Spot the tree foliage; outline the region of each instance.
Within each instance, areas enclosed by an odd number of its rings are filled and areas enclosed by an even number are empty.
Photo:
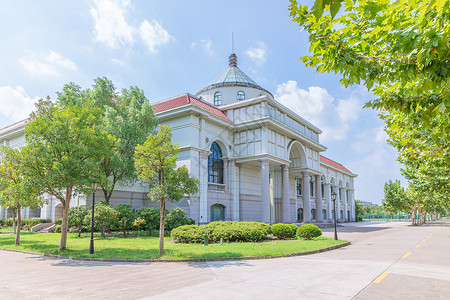
[[[5,207],[9,208],[10,211],[17,212],[17,224],[15,245],[20,245],[21,221],[21,209],[29,206],[33,208],[36,208],[44,202],[40,195],[39,191],[34,183],[33,179],[25,174],[24,169],[24,165],[30,158],[26,149],[14,149],[8,146],[0,146],[0,204]]]
[[[47,193],[56,197],[63,204],[63,220],[61,230],[60,250],[66,250],[68,222],[68,211],[72,197],[76,193],[85,193],[91,190],[91,183],[101,181],[98,171],[100,163],[107,157],[113,156],[117,140],[105,132],[100,132],[96,127],[96,123],[101,115],[101,110],[88,105],[82,106],[77,104],[59,105],[52,102],[48,99],[41,100],[36,104],[37,110],[30,115],[25,131],[25,136],[27,143],[26,147],[30,153],[31,159],[27,159],[25,167],[27,175],[34,180],[41,193]]]
[[[405,113],[416,110],[419,105],[423,112],[422,118],[426,122],[437,112],[443,112],[450,107],[450,82],[448,73],[450,69],[450,48],[448,44],[450,37],[450,2],[443,0],[430,1],[420,0],[400,0],[393,2],[388,0],[366,1],[348,0],[344,1],[328,0],[316,0],[311,11],[306,5],[298,4],[296,0],[291,0],[290,11],[292,19],[309,33],[310,55],[302,57],[307,66],[314,67],[319,72],[334,72],[342,75],[341,83],[346,86],[363,83],[380,99],[367,104],[376,108],[395,109]],[[343,10],[340,15],[335,15],[343,2]]]
[[[134,220],[135,220],[136,216],[131,205],[127,204],[120,204],[116,206],[115,205],[114,209],[116,212],[117,225],[123,232],[125,238],[127,231],[131,228],[132,228]]]
[[[394,181],[390,180],[384,184],[384,197],[382,203],[385,209],[392,212],[401,211],[409,211],[411,206],[410,199],[407,197],[405,189],[401,186],[399,179]]]
[[[83,229],[84,224],[84,220],[86,216],[89,212],[88,208],[85,206],[76,206],[78,207],[73,207],[69,208],[68,217],[68,227],[75,227],[77,230],[79,238]]]
[[[101,232],[101,236],[105,239],[107,229],[111,226],[117,225],[117,211],[113,209],[111,205],[102,200],[94,205],[94,227],[96,230]],[[90,209],[88,213],[85,217],[84,224],[91,227],[92,217],[92,212]]]
[[[136,179],[133,156],[135,150],[135,146],[144,142],[149,134],[154,132],[157,123],[157,119],[149,102],[142,91],[137,87],[131,87],[118,92],[113,82],[105,78],[96,78],[91,89],[82,90],[81,87],[73,83],[65,85],[62,92],[58,93],[58,101],[63,105],[72,105],[77,104],[83,106],[92,106],[100,109],[102,113],[98,118],[96,128],[100,131],[104,131],[114,136],[119,139],[117,150],[113,155],[105,157],[100,165],[100,172],[103,176],[100,185],[103,191],[105,199],[108,203],[116,185],[119,181],[123,184],[132,184]]]
[[[189,174],[188,169],[184,166],[177,168],[176,163],[177,155],[179,151],[178,145],[172,143],[172,135],[170,127],[166,126],[160,126],[158,133],[155,135],[149,135],[144,144],[137,146],[134,156],[136,169],[140,179],[144,182],[148,183],[150,188],[149,196],[152,201],[160,201],[160,232],[159,255],[162,256],[164,252],[164,243],[165,205],[165,200],[176,201],[181,199],[183,195],[196,193],[198,189],[198,179],[192,178]]]

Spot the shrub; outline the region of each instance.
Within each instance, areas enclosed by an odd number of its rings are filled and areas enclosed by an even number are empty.
[[[217,221],[206,225],[186,225],[178,227],[172,230],[171,236],[175,242],[188,243],[202,243],[204,240],[204,235],[207,234],[210,242],[219,242],[221,238],[226,242],[256,242],[265,239],[270,232],[270,226],[264,223],[252,222]]]
[[[187,212],[180,208],[174,208],[166,215],[165,224],[165,226],[167,230],[171,230],[180,226],[187,225],[191,225],[196,224],[194,220],[187,217],[186,216]]]
[[[123,232],[123,233],[125,237],[127,231],[133,227],[133,222],[135,219],[135,213],[134,213],[131,205],[125,204],[120,204],[113,208],[116,211],[117,215],[117,225]]]
[[[89,212],[88,208],[85,206],[80,206],[78,207],[73,207],[69,208],[68,215],[68,222],[69,232],[78,232],[78,236],[80,237],[81,232],[85,229],[87,229],[83,226],[84,224],[84,220],[86,216]]]
[[[61,217],[60,219],[56,219],[54,222],[55,225],[62,225],[62,220],[63,220]]]
[[[146,221],[144,222],[146,222],[144,227],[147,231],[149,235],[153,229],[157,229],[159,228],[160,220],[160,210],[156,208],[150,207],[142,207],[137,210],[137,216],[140,217]]]
[[[318,237],[322,235],[322,230],[321,232],[320,228],[313,224],[305,224],[297,228],[297,236],[308,240]]]
[[[107,228],[116,224],[117,220],[117,214],[110,204],[108,204],[104,201],[95,204],[94,213],[94,226],[96,230],[101,231],[102,238],[106,238],[106,232]],[[92,214],[90,211],[85,217],[84,225],[91,227]]]
[[[297,231],[297,226],[294,224],[289,224],[277,223],[279,224],[274,224],[271,226],[271,230],[274,236],[278,237],[280,239],[286,239],[295,238]]]

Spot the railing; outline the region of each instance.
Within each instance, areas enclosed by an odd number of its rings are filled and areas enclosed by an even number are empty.
[[[211,183],[208,183],[208,190],[211,191],[216,191],[225,192],[225,185],[223,184],[213,183],[209,182]]]

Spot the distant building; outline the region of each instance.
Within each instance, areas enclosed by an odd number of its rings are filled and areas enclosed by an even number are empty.
[[[288,223],[303,222],[332,222],[334,215],[331,198],[333,192],[337,194],[336,209],[338,213],[337,218],[344,222],[355,220],[354,183],[356,175],[340,164],[321,155],[327,148],[319,142],[320,129],[275,100],[272,94],[260,86],[237,67],[237,58],[234,53],[229,56],[229,66],[217,79],[194,95],[185,94],[154,104],[154,109],[160,124],[171,125],[173,132],[173,141],[180,144],[177,165],[186,165],[192,175],[200,179],[199,192],[176,203],[167,205],[169,209],[176,206],[185,209],[190,217],[198,223],[206,223],[217,220],[256,221],[271,223],[284,222]],[[137,184],[131,187],[118,185],[110,200],[113,205],[121,203],[130,204],[136,209],[142,206],[159,206],[158,202],[151,202],[147,197],[144,185]],[[23,135],[25,120],[0,130],[0,143],[18,147],[25,143]],[[54,220],[62,216],[62,208],[57,199],[47,196],[48,203],[36,212],[26,208],[22,217],[42,217]],[[86,204],[85,197],[72,200],[73,206]],[[0,217],[7,217],[7,209],[1,208]],[[99,191],[97,197],[103,197]]]

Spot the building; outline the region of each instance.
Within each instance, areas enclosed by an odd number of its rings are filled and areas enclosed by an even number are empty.
[[[154,104],[154,109],[160,124],[172,126],[174,141],[180,144],[177,165],[186,165],[192,175],[200,179],[199,192],[173,204],[186,210],[197,223],[205,223],[217,220],[259,221],[269,223],[332,222],[334,215],[331,198],[333,192],[337,194],[336,208],[340,222],[355,221],[354,186],[355,175],[342,165],[321,155],[327,148],[319,142],[321,130],[275,100],[272,94],[260,86],[237,67],[237,56],[233,53],[229,58],[229,67],[210,84],[194,95],[185,94]],[[127,203],[136,208],[143,206],[159,206],[147,198],[144,186],[137,184],[131,187],[118,186],[111,199],[111,204]],[[25,120],[0,130],[0,143],[18,146],[24,143],[23,134]],[[48,202],[39,212],[41,217],[56,219],[59,213],[57,201],[48,196]],[[87,203],[84,198],[73,200],[73,206]],[[7,213],[4,207],[0,212],[0,217],[6,217]],[[25,211],[24,218],[38,212]]]

